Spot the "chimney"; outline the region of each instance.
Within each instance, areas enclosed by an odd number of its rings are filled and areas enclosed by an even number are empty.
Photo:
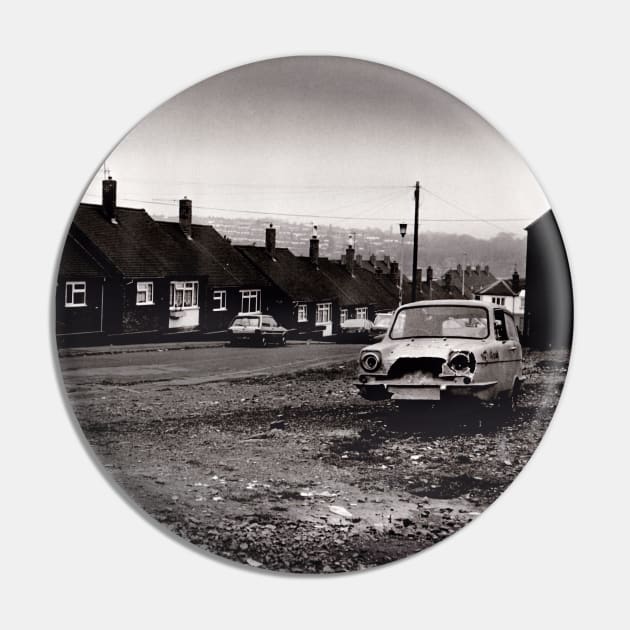
[[[376,258],[375,254],[372,253],[369,258],[369,261],[372,266],[376,266]]]
[[[512,291],[517,294],[519,293],[520,289],[520,278],[518,273],[516,269],[515,269],[512,276],[511,285]]]
[[[484,272],[487,276],[489,273],[489,267],[490,266],[486,265],[484,267]]]
[[[431,266],[428,266],[426,275],[426,279],[428,287],[428,298],[432,300],[432,288],[433,274],[433,270]]]
[[[189,240],[192,240],[192,201],[185,196],[184,198],[179,200],[179,224],[181,229]]]
[[[481,267],[478,263],[475,268],[476,274],[479,275],[481,270]]]
[[[348,246],[346,250],[345,259],[345,264],[348,271],[354,277],[354,255],[355,253],[352,234],[348,239]]]
[[[362,265],[362,255],[360,254],[356,254],[355,257],[355,262],[358,268],[359,266],[359,269]]]
[[[461,275],[462,273],[462,268],[461,264],[458,264],[457,267],[457,271],[458,275]]]
[[[390,257],[389,255],[385,255],[383,258],[383,261],[386,267],[389,268],[390,264]]]
[[[108,175],[108,178],[102,181],[102,206],[105,217],[109,220],[115,223],[116,221],[117,195],[117,182]]]
[[[444,285],[446,289],[449,289],[451,285],[451,274],[452,273],[448,272],[444,275]]]
[[[315,224],[313,227],[313,232],[312,236],[310,240],[309,251],[309,256],[311,264],[317,268],[318,267],[319,247],[319,242],[317,232],[317,227]]]
[[[471,265],[467,265],[465,269],[465,271],[467,275],[471,275]]]
[[[273,258],[275,257],[276,237],[276,230],[271,223],[267,229],[266,227],[265,236],[265,248],[267,253]]]
[[[399,266],[398,262],[394,261],[393,260],[390,264],[390,275],[393,280],[397,282],[398,280],[399,270]]]

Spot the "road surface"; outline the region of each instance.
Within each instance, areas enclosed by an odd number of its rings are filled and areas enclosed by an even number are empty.
[[[103,353],[78,353],[60,358],[61,371],[66,386],[99,384],[135,386],[192,385],[257,376],[291,374],[297,371],[351,360],[357,357],[361,346],[349,344],[310,343],[289,343],[283,347],[231,347],[219,344],[210,346],[178,348],[173,346],[153,347],[145,351],[135,349],[131,352],[117,351],[111,354]]]

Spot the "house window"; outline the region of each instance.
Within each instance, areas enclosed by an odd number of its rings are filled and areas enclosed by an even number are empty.
[[[316,324],[326,324],[332,322],[332,303],[318,303],[316,310]]]
[[[340,312],[340,323],[344,323],[348,318],[348,309],[341,309]]]
[[[171,309],[178,310],[189,308],[198,308],[198,281],[175,281],[170,283],[170,296],[169,305]]]
[[[307,304],[298,304],[297,317],[297,321],[300,322],[308,322]]]
[[[66,282],[65,289],[65,307],[76,307],[87,306],[86,297],[86,282]]]
[[[136,305],[149,305],[154,304],[153,299],[153,282],[137,282],[136,299]]]
[[[505,305],[505,298],[503,297],[492,297],[492,303],[497,305],[501,305],[501,306]]]
[[[241,313],[252,313],[260,311],[261,290],[241,290]]]
[[[359,319],[367,319],[368,317],[368,308],[366,307],[360,307],[356,309],[356,318]]]
[[[213,293],[213,311],[226,311],[226,290],[215,290]]]

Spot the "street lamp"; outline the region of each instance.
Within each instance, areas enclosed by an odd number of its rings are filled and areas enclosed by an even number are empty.
[[[399,291],[399,307],[403,302],[403,280],[404,246],[404,238],[406,234],[407,230],[407,223],[400,223],[399,226],[401,238],[401,245],[400,268]]]

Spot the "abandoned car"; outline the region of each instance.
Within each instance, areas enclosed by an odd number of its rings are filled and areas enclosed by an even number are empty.
[[[357,386],[361,395],[370,400],[393,399],[397,400],[438,401],[456,398],[498,403],[509,408],[515,407],[522,382],[522,352],[516,327],[512,315],[502,307],[470,300],[437,300],[409,303],[398,308],[389,329],[382,340],[361,350]]]
[[[249,314],[240,314],[234,318],[228,330],[230,344],[234,346],[236,345],[253,344],[263,346],[271,344],[285,345],[286,341],[287,329],[279,325],[273,317],[257,313]]]

